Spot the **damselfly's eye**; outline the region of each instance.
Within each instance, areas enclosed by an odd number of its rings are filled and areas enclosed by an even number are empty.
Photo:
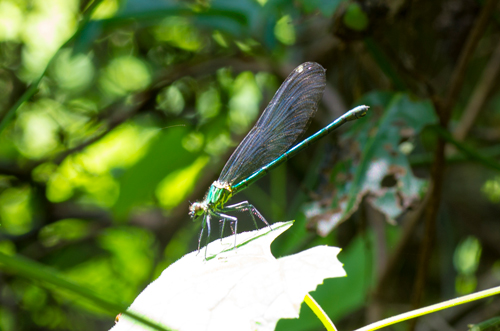
[[[189,208],[189,215],[193,218],[202,214],[203,214],[204,211],[203,204],[199,202],[195,202],[191,204]]]

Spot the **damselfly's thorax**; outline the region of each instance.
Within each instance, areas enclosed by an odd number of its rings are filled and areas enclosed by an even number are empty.
[[[202,202],[195,202],[190,205],[189,210],[190,210],[189,215],[193,218],[200,216],[206,213],[208,213],[209,209],[214,210],[222,209],[224,205],[232,196],[232,191],[231,186],[227,183],[217,181],[213,182],[204,198]]]
[[[213,182],[206,195],[204,201],[211,207],[215,209],[219,209],[223,207],[226,202],[232,197],[232,189],[230,185],[226,183],[218,181]]]

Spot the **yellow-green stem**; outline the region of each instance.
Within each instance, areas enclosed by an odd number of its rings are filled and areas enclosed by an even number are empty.
[[[320,320],[325,327],[327,331],[337,331],[333,323],[316,301],[309,295],[311,294],[307,294],[305,297],[304,301],[310,308],[314,313]]]
[[[368,331],[375,330],[394,324],[414,318],[452,307],[498,294],[500,294],[500,286],[494,288],[482,291],[475,293],[450,300],[426,307],[418,309],[376,322],[369,325],[356,330],[354,331]]]

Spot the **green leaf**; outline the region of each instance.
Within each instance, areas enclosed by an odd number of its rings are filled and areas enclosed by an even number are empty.
[[[21,256],[10,256],[0,253],[0,269],[18,275],[25,277],[29,279],[43,282],[45,284],[55,286],[59,289],[64,289],[76,294],[90,301],[112,314],[117,314],[121,311],[125,310],[124,304],[114,302],[102,297],[88,289],[65,279],[58,275],[57,272],[45,266],[29,260]],[[130,310],[123,313],[134,320],[141,325],[148,325],[150,330],[167,330],[167,329],[138,315]]]
[[[323,16],[329,17],[333,15],[336,9],[337,9],[341,2],[346,1],[344,0],[333,0],[329,1],[313,0],[300,0],[300,2],[304,8],[305,12],[310,13],[319,10]]]
[[[400,73],[395,66],[392,60],[384,53],[383,48],[379,46],[377,42],[371,37],[364,38],[364,40],[367,51],[368,51],[380,70],[390,79],[395,89],[403,91],[408,89],[404,81],[400,75]]]
[[[120,179],[120,194],[113,208],[116,218],[124,218],[133,207],[153,196],[159,182],[170,173],[185,168],[193,163],[199,154],[189,151],[185,148],[183,143],[190,132],[186,127],[172,127],[161,131],[156,139],[151,145],[148,151],[144,157],[132,167],[128,169]]]
[[[469,325],[469,331],[496,331],[500,329],[500,317],[495,317],[477,324],[471,325]]]
[[[15,115],[18,109],[27,101],[38,91],[38,87],[40,83],[45,75],[52,62],[57,56],[57,51],[47,64],[45,69],[38,78],[31,83],[29,87],[7,112],[4,114],[0,114],[0,134],[5,129],[8,124]],[[82,19],[81,18],[80,23],[78,29],[71,38],[66,41],[60,48],[61,50],[65,47],[73,40],[78,37],[81,32],[86,29],[87,25],[94,10],[99,4],[103,0],[96,0],[89,6],[87,8]]]
[[[356,31],[361,31],[365,30],[368,26],[369,21],[367,16],[362,9],[359,4],[355,3],[351,3],[348,7],[344,16],[343,19],[346,26]]]
[[[362,307],[366,304],[366,298],[370,289],[373,261],[377,253],[375,250],[368,251],[366,248],[366,238],[363,236],[357,236],[347,247],[343,248],[338,257],[343,264],[348,277],[332,279],[326,279],[323,284],[318,286],[316,290],[310,293],[321,306],[332,321],[335,321]],[[301,309],[299,320],[292,320],[284,319],[280,320],[275,331],[296,330],[314,330],[321,329],[321,322],[315,317],[309,308]],[[368,237],[372,239],[372,234]]]
[[[500,170],[500,163],[493,159],[487,156],[488,153],[481,153],[477,152],[475,148],[457,140],[452,136],[450,132],[444,129],[440,125],[435,125],[430,128],[440,135],[443,139],[449,143],[453,144],[457,149],[470,159],[475,161],[485,166],[498,171]]]
[[[290,15],[286,15],[277,21],[274,31],[276,38],[282,43],[286,45],[294,45],[296,37],[295,36],[295,32],[292,19]]]
[[[202,253],[192,252],[170,266],[138,296],[130,308],[148,318],[178,330],[273,330],[280,318],[297,318],[301,304],[306,294],[312,290],[326,278],[345,276],[345,272],[336,257],[341,249],[334,247],[318,246],[297,254],[277,259],[271,254],[270,245],[274,239],[291,226],[293,222],[273,224],[273,231],[268,228],[237,234],[235,247],[235,235],[210,243],[207,248],[207,260]],[[126,316],[111,330],[147,330]],[[197,318],[186,318],[186,312],[193,312]]]
[[[362,197],[368,194],[368,202],[378,209],[391,221],[404,211],[412,202],[419,199],[426,185],[425,181],[414,176],[409,163],[407,155],[408,151],[412,149],[419,134],[425,126],[436,123],[437,119],[430,101],[426,100],[413,100],[408,94],[394,94],[379,122],[365,120],[356,122],[344,137],[344,144],[352,144],[361,150],[360,163],[352,165],[352,159],[345,160],[343,167],[349,169],[347,174],[341,171],[332,175],[336,189],[335,198],[330,209],[325,210],[316,203],[309,206],[309,217],[316,217],[319,235],[325,236],[337,225],[348,218],[357,209]],[[384,92],[380,95],[369,95],[360,102],[370,105],[369,99],[380,103],[388,99]]]

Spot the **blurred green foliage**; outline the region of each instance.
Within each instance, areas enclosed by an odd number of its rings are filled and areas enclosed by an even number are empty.
[[[0,0],[0,253],[31,259],[110,300],[129,304],[141,290],[175,260],[196,248],[200,222],[192,222],[187,215],[189,201],[200,200],[211,182],[215,180],[232,151],[250,129],[282,81],[295,66],[306,61],[317,61],[327,69],[328,88],[308,134],[318,130],[356,104],[371,105],[369,116],[330,135],[234,198],[234,202],[249,200],[272,222],[296,219],[295,225],[273,244],[275,255],[285,255],[321,244],[340,246],[348,278],[328,280],[312,294],[336,323],[347,329],[361,326],[375,310],[385,316],[410,299],[423,231],[415,227],[409,236],[405,232],[433,184],[428,182],[438,137],[436,130],[442,98],[451,83],[458,59],[483,3],[472,0],[450,0],[415,4],[410,1],[306,1],[252,0],[231,1],[115,0]],[[489,89],[464,139],[443,138],[455,145],[447,153],[435,248],[430,266],[427,300],[434,302],[473,290],[498,273],[500,244],[498,155],[500,89],[498,79],[485,86],[481,77],[495,57],[500,29],[495,15],[469,62],[461,92],[453,108],[449,128],[452,133],[464,125],[476,88]],[[61,285],[50,285],[36,276],[47,272],[32,266],[30,276],[10,272],[0,264],[0,330],[92,330],[111,328],[114,311],[86,299]],[[321,324],[305,305],[299,320],[281,321],[278,330],[321,330]],[[251,221],[241,216],[241,229],[251,229]],[[400,257],[390,265],[387,255]]]
[[[482,248],[478,239],[474,237],[470,236],[459,243],[454,253],[454,257],[453,262],[458,274],[456,280],[457,293],[462,294],[468,294],[474,291],[477,285],[477,281],[475,274],[478,268],[480,260]]]

